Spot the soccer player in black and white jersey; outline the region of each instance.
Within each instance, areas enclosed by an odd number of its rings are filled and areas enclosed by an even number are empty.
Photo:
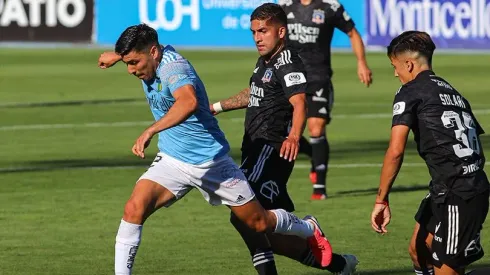
[[[300,151],[310,156],[312,160],[312,168],[310,174],[310,179],[314,185],[313,192],[311,199],[320,200],[327,198],[326,181],[330,149],[326,134],[326,125],[330,122],[334,96],[332,81],[331,54],[331,43],[335,28],[349,35],[353,51],[357,57],[358,76],[361,82],[368,86],[372,83],[371,73],[366,61],[363,41],[355,27],[354,22],[337,0],[278,0],[287,14],[288,26],[287,44],[296,49],[305,66],[308,80],[307,95],[307,103],[308,109],[307,116],[308,120],[307,124],[310,137],[310,143],[303,136],[300,141]]]
[[[422,201],[415,217],[416,223],[409,250],[416,274],[457,275],[464,274],[466,266],[484,256],[480,240],[480,232],[489,210],[489,182],[484,171],[485,159],[479,136],[484,132],[473,113],[469,102],[446,80],[436,75],[432,68],[432,57],[436,46],[427,33],[416,31],[407,31],[393,39],[388,47],[387,52],[395,71],[395,75],[403,84],[395,95],[390,143],[384,159],[379,188],[371,218],[372,226],[377,233],[385,233],[391,216],[388,196],[392,185],[401,167],[406,143],[410,130],[412,130],[419,154],[426,162],[431,178],[428,195]],[[475,273],[470,274],[490,274],[490,273]]]
[[[260,56],[249,82],[249,86],[238,94],[209,106],[215,115],[220,112],[246,108],[245,129],[242,146],[242,163],[241,167],[258,199],[265,209],[271,209],[280,206],[289,211],[294,211],[294,205],[287,191],[287,183],[293,168],[299,146],[299,139],[302,135],[306,118],[306,105],[305,92],[307,87],[306,74],[303,64],[296,52],[286,47],[285,40],[287,31],[286,15],[278,4],[266,3],[255,9],[251,16],[251,30]],[[356,256],[333,254],[330,261],[316,262],[306,242],[296,238],[283,238],[277,234],[257,234],[249,229],[232,214],[231,222],[240,233],[250,251],[254,265],[259,275],[273,275],[277,274],[273,253],[283,255],[309,266],[341,274],[351,274],[355,269],[357,262]]]

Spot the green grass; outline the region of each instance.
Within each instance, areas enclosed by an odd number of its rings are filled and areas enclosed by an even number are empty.
[[[99,52],[94,50],[1,50],[0,55],[0,138],[0,168],[45,168],[41,171],[0,172],[0,274],[12,275],[25,274],[112,274],[114,241],[124,205],[135,182],[151,159],[140,160],[130,154],[132,143],[152,117],[146,105],[139,81],[127,74],[123,65],[104,71],[97,69],[96,62]],[[386,57],[381,54],[369,54],[368,60],[374,74],[374,85],[369,88],[363,87],[356,76],[356,62],[351,54],[335,54],[333,58],[335,94],[333,121],[327,129],[332,150],[328,186],[331,198],[326,201],[309,201],[311,186],[308,180],[308,162],[302,155],[290,181],[289,188],[299,215],[312,213],[320,219],[336,251],[357,254],[360,260],[359,274],[413,274],[406,247],[414,225],[413,217],[420,201],[426,193],[429,176],[425,167],[407,165],[402,168],[392,196],[393,219],[386,236],[379,236],[372,231],[369,219],[379,178],[380,167],[351,168],[341,164],[381,164],[389,136],[392,100],[399,86]],[[198,192],[193,192],[169,209],[161,209],[145,223],[142,245],[136,259],[135,274],[254,274],[247,249],[228,221],[228,210],[224,207],[209,207]],[[183,52],[193,63],[206,85],[211,102],[238,92],[247,85],[256,60],[255,52]],[[440,54],[434,58],[436,72],[447,79],[471,101],[482,127],[490,129],[489,99],[488,56],[453,56]],[[233,157],[238,158],[243,130],[243,111],[221,114],[218,120],[231,144]],[[280,274],[328,274],[307,268],[286,258],[276,256]],[[409,142],[405,163],[422,163],[413,143]],[[129,101],[110,103],[67,105],[70,101],[117,100]],[[64,128],[51,127],[24,129],[15,126],[65,124]],[[47,103],[60,103],[49,106],[13,106],[9,103]],[[99,126],[87,123],[110,123],[114,122],[136,122],[132,125]],[[490,250],[490,238],[484,228],[483,246]],[[478,265],[490,265],[490,260],[487,255]],[[156,145],[152,144],[147,155],[156,154]],[[362,114],[386,114],[368,119]],[[489,148],[490,140],[483,136],[484,148]],[[132,168],[121,168],[117,166],[141,166]]]

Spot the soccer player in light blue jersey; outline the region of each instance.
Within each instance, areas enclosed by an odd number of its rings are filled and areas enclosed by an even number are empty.
[[[191,64],[172,47],[159,45],[157,31],[144,24],[128,27],[120,36],[115,47],[115,52],[103,53],[99,59],[99,67],[107,68],[121,60],[126,64],[128,72],[142,80],[143,89],[156,122],[146,128],[133,144],[132,151],[138,157],[145,158],[144,151],[154,135],[158,134],[158,144],[159,152],[148,170],[139,178],[130,197],[125,206],[123,215],[116,238],[115,251],[115,275],[131,274],[134,261],[140,242],[143,223],[154,212],[163,206],[168,207],[195,187],[211,205],[227,205],[238,218],[256,232],[273,232],[281,234],[298,236],[307,239],[318,262],[328,266],[332,257],[332,250],[328,241],[324,236],[315,218],[311,216],[300,219],[282,209],[265,210],[257,200],[243,173],[228,155],[229,145],[216,120],[211,113],[205,87]]]

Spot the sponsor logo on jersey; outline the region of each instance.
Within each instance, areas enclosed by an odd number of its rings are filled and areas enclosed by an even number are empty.
[[[305,75],[301,72],[291,72],[293,73],[289,73],[284,76],[285,83],[287,87],[304,83],[306,83],[306,79]]]
[[[321,9],[315,9],[313,12],[312,18],[312,22],[313,22],[317,24],[323,24],[325,20],[325,11]]]
[[[322,95],[324,91],[324,89],[323,88],[319,89],[321,90],[315,91],[315,95],[313,96],[312,97],[312,101],[317,102],[328,102],[328,99],[324,97],[322,97]]]
[[[260,102],[261,100],[264,96],[264,89],[255,85],[255,82],[252,82],[251,85],[250,90],[250,94],[248,107],[256,107],[260,106]]]
[[[293,1],[291,0],[278,0],[278,4],[282,6],[289,6],[293,4]]]
[[[270,81],[273,73],[272,68],[267,68],[267,70],[265,72],[263,77],[262,78],[263,83],[271,82]]]
[[[295,17],[293,13],[291,12],[287,14],[287,19],[294,19]]]
[[[393,109],[393,116],[401,114],[404,112],[406,103],[402,101],[400,102],[398,102],[394,104]]]
[[[296,41],[301,44],[310,43],[316,43],[318,37],[320,33],[320,27],[304,26],[303,24],[299,23],[292,23],[288,25],[289,40]]]

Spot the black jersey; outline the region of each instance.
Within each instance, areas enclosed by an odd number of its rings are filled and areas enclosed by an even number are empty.
[[[286,48],[274,56],[267,64],[262,56],[257,60],[256,67],[250,80],[250,94],[249,103],[246,111],[244,140],[242,149],[246,149],[253,141],[260,140],[269,144],[279,149],[288,134],[292,119],[293,108],[289,101],[290,96],[306,92],[306,75],[303,64],[297,53],[290,49]]]
[[[450,191],[464,199],[472,197],[489,189],[488,180],[483,170],[485,161],[479,137],[484,132],[474,115],[468,101],[453,87],[443,79],[437,76],[431,71],[423,71],[413,80],[402,86],[396,94],[393,107],[393,118],[392,125],[406,125],[412,129],[419,154],[426,162],[432,179],[430,189],[434,199],[442,201]]]
[[[335,27],[348,34],[354,27],[354,22],[346,12],[341,4],[336,0],[313,0],[311,4],[305,6],[298,0],[280,0],[279,3],[283,8],[287,15],[288,25],[288,45],[295,48],[298,52],[304,63],[308,76],[308,81],[321,81],[332,75],[331,62],[331,43]]]

